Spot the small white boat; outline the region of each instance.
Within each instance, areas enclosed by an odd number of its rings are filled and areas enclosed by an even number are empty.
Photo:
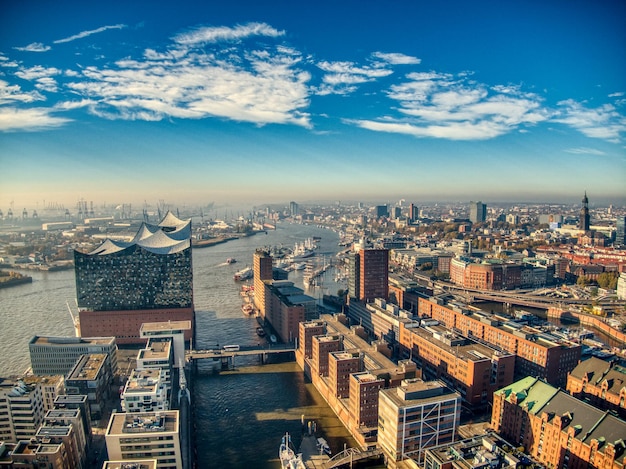
[[[302,455],[295,452],[289,433],[285,433],[285,434],[282,438],[281,443],[279,449],[279,458],[281,462],[281,468],[286,469],[305,469],[304,461],[303,463],[302,459]]]

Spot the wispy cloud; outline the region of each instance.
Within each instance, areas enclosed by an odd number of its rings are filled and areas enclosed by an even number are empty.
[[[372,54],[372,56],[384,62],[394,65],[416,65],[421,63],[421,59],[403,54],[399,53],[390,53],[376,52]]]
[[[626,118],[618,112],[613,105],[608,104],[592,109],[584,107],[582,104],[570,99],[559,102],[558,113],[553,121],[568,125],[579,131],[588,137],[603,139],[615,143],[620,142],[622,134],[626,133]]]
[[[12,131],[22,130],[30,131],[43,130],[60,127],[71,120],[64,117],[53,116],[51,108],[37,108],[21,109],[13,107],[0,107],[0,131]]]
[[[322,61],[317,63],[317,67],[326,73],[322,76],[322,85],[317,89],[317,94],[321,95],[334,94],[348,94],[354,92],[358,87],[354,85],[370,82],[389,75],[393,73],[393,70],[384,68],[380,65],[370,66],[360,66],[352,62],[342,61],[336,62]]]
[[[211,47],[208,43],[242,37],[252,34],[279,34],[276,30],[265,25],[255,24],[233,28],[204,28],[177,40],[179,44],[164,52],[148,49],[141,60],[125,59],[108,68],[87,67],[81,73],[81,80],[73,80],[66,85],[73,91],[97,104],[88,107],[91,112],[103,118],[156,121],[166,118],[203,118],[212,116],[260,124],[287,123],[310,127],[310,115],[304,111],[308,106],[308,82],[311,76],[299,67],[300,57],[294,49],[273,47],[251,51],[237,44],[226,48],[220,42]]]
[[[284,31],[280,31],[264,23],[247,23],[249,24],[240,25],[233,27],[201,27],[175,36],[174,41],[179,44],[186,45],[195,45],[205,43],[214,43],[220,41],[234,41],[244,39],[253,36],[277,37],[285,35]]]
[[[18,62],[11,60],[7,57],[1,54],[0,55],[0,66],[2,67],[15,68],[19,66]]]
[[[583,147],[578,147],[580,148],[574,148],[566,149],[565,152],[573,154],[586,155],[594,155],[601,156],[606,154],[605,152],[595,149]]]
[[[17,85],[11,85],[7,82],[3,80],[0,80],[0,105],[14,105],[17,103],[31,103],[37,101],[43,101],[44,97],[39,92],[35,91],[28,92],[21,89],[21,87]]]
[[[20,51],[35,52],[45,52],[50,50],[52,48],[49,46],[45,45],[42,43],[35,42],[23,47],[15,47],[13,48]]]
[[[402,115],[394,118],[388,116],[375,120],[350,120],[356,125],[371,130],[412,135],[418,137],[427,137],[457,140],[480,140],[493,138],[515,130],[524,125],[532,125],[548,119],[549,115],[541,106],[541,99],[536,95],[522,93],[513,87],[490,88],[485,85],[468,80],[466,74],[455,76],[433,72],[411,73],[406,76],[407,80],[400,84],[392,86],[388,93],[389,98],[399,103],[398,111]]]
[[[112,29],[122,29],[128,27],[123,24],[117,24],[115,25],[109,25],[98,28],[97,29],[84,31],[66,38],[61,39],[53,41],[54,44],[58,44],[70,42],[79,39],[87,37],[91,35],[103,32]]]

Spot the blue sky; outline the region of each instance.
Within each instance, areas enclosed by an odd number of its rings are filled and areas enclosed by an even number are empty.
[[[14,202],[16,209],[55,202],[71,206],[79,199],[103,203],[139,202],[260,204],[268,202],[293,200],[434,201],[578,201],[585,189],[592,200],[626,204],[626,3],[622,1],[399,1],[393,2],[349,1],[111,2],[3,0],[0,10],[0,209]]]

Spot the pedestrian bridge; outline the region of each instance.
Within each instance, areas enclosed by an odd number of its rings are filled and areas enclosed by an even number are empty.
[[[238,350],[225,350],[222,348],[209,349],[203,350],[193,350],[187,351],[185,355],[188,362],[190,361],[204,359],[211,359],[215,360],[231,358],[238,356],[265,355],[285,353],[295,352],[297,348],[292,344],[268,344],[264,345],[252,345],[248,346],[240,345]]]
[[[328,461],[324,464],[324,468],[327,469],[337,468],[346,465],[350,465],[355,462],[370,458],[375,459],[382,457],[382,451],[379,449],[363,450],[363,451],[356,448],[348,448],[335,455]]]

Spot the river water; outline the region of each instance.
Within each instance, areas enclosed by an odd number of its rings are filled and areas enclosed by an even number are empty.
[[[295,445],[299,445],[302,428],[301,419],[313,420],[329,442],[333,452],[355,445],[349,434],[311,384],[307,382],[295,362],[277,362],[260,366],[256,357],[237,358],[236,371],[219,372],[211,361],[201,363],[194,381],[194,408],[196,419],[196,446],[198,465],[202,468],[280,468],[277,456],[281,437],[286,432],[292,434]],[[330,260],[338,250],[338,234],[316,226],[293,224],[279,224],[276,230],[206,248],[193,249],[194,291],[197,330],[194,348],[201,349],[221,344],[257,344],[262,340],[256,334],[256,319],[244,316],[241,310],[240,284],[233,280],[233,273],[251,263],[256,248],[267,246],[291,246],[312,236],[322,237],[315,257]],[[28,342],[34,334],[71,336],[75,333],[66,302],[74,305],[75,292],[74,271],[32,272],[33,283],[0,290],[0,336],[5,352],[0,359],[0,377],[22,374],[29,366]],[[334,283],[332,268],[324,277],[323,286],[305,292],[319,300],[323,294],[336,294],[337,290],[346,286]],[[290,272],[290,280],[302,288],[302,272]],[[237,258],[236,264],[226,264],[226,258]]]

